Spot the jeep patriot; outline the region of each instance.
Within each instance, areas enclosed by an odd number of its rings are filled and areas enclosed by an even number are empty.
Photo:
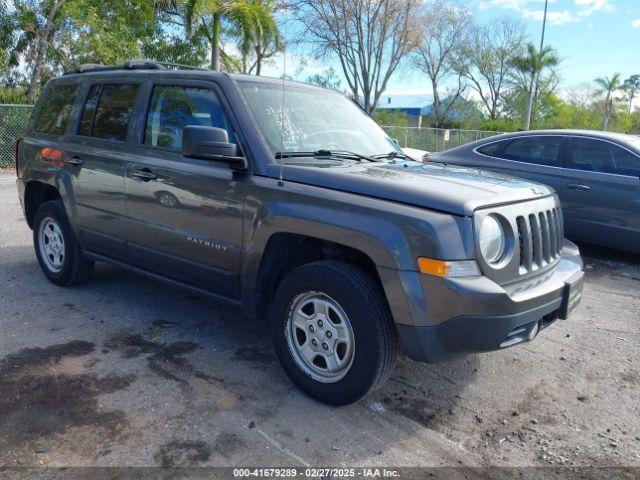
[[[151,62],[129,62],[121,67],[85,66],[48,82],[36,106],[27,133],[16,146],[17,185],[26,220],[32,230],[37,260],[49,281],[65,287],[87,280],[98,260],[239,306],[247,318],[268,318],[278,359],[291,380],[308,395],[335,405],[351,403],[383,383],[391,372],[398,347],[415,361],[438,362],[469,353],[497,350],[533,340],[539,331],[570,314],[581,298],[583,267],[577,247],[564,239],[562,215],[556,194],[549,187],[489,172],[444,164],[414,162],[355,102],[336,92],[294,82],[205,71],[171,71]]]

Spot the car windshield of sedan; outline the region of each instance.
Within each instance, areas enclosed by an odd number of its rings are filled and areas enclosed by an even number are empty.
[[[278,84],[243,80],[238,83],[250,109],[271,150],[278,159],[309,152],[310,156],[319,152],[348,152],[364,156],[383,155],[392,152],[402,153],[400,147],[363,111],[353,102],[337,92],[287,84],[284,88],[284,103],[283,99],[283,86]]]

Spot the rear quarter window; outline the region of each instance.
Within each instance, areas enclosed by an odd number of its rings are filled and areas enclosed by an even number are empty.
[[[72,106],[78,87],[74,84],[53,85],[45,91],[45,96],[34,120],[33,128],[36,132],[60,135],[64,133],[68,122]]]
[[[494,142],[487,144],[481,146],[477,148],[477,152],[488,156],[492,156],[497,154],[508,141],[502,141]]]
[[[130,120],[139,88],[139,84],[95,84],[91,88],[84,105],[77,133],[80,135],[121,142],[125,141]]]

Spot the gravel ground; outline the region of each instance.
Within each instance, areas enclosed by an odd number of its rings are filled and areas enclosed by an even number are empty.
[[[0,240],[0,466],[285,466],[289,465],[340,466],[530,466],[553,465],[600,466],[640,466],[640,294],[640,257],[583,245],[587,274],[582,304],[569,321],[557,322],[530,344],[441,365],[422,365],[402,358],[387,386],[352,406],[330,409],[300,393],[282,372],[272,352],[265,324],[246,320],[234,309],[194,294],[98,264],[90,283],[66,290],[48,283],[37,266],[29,229],[22,218],[13,177],[0,176],[1,231]]]

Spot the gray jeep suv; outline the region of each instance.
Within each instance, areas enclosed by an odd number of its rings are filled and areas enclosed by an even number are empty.
[[[580,299],[583,274],[578,248],[563,238],[562,216],[556,195],[548,187],[493,173],[454,166],[415,163],[354,103],[338,93],[298,83],[201,71],[168,71],[153,63],[129,63],[122,67],[84,67],[49,82],[37,104],[27,134],[17,145],[18,190],[28,225],[32,228],[36,254],[45,276],[57,285],[68,286],[88,279],[95,261],[105,262],[237,305],[247,317],[269,318],[277,356],[289,377],[306,393],[331,404],[351,403],[382,383],[391,372],[398,343],[412,359],[433,363],[468,353],[496,350],[532,340],[542,328],[568,316]]]

